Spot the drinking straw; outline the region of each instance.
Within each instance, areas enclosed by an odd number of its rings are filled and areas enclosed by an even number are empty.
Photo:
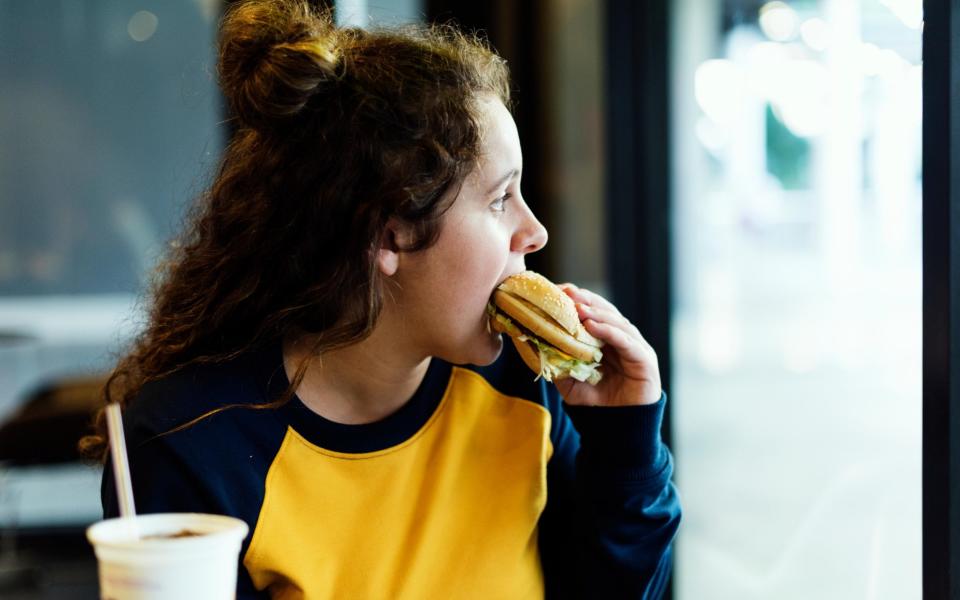
[[[121,408],[119,404],[114,402],[107,405],[106,410],[107,421],[113,470],[121,517],[130,518],[132,523],[135,516],[135,507],[123,428],[122,423]]]

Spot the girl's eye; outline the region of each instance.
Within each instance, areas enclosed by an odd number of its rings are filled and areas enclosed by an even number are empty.
[[[512,195],[508,193],[500,197],[495,200],[491,205],[491,209],[496,212],[505,212],[505,206],[506,202],[510,199]]]

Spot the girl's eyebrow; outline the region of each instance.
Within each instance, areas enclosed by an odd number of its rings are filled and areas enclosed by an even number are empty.
[[[519,175],[519,169],[513,169],[507,173],[500,178],[490,189],[486,194],[492,194],[505,183]]]

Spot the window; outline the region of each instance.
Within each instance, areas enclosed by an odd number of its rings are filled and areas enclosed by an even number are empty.
[[[676,275],[672,328],[675,449],[685,512],[677,553],[677,598],[915,598],[921,594],[921,9],[920,0],[686,1],[674,4],[673,43],[674,240]]]
[[[223,140],[221,101],[214,74],[216,24],[221,8],[216,0],[143,1],[134,3],[119,0],[43,2],[0,0],[0,155],[0,422],[4,422],[33,392],[64,377],[100,372],[108,368],[119,347],[134,331],[138,320],[132,308],[165,244],[180,223],[185,208],[202,191],[219,158]],[[19,526],[82,525],[99,518],[99,472],[89,467],[12,469],[0,474],[0,527]]]

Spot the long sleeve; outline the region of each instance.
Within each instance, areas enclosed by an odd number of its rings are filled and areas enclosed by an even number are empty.
[[[549,384],[545,389],[548,407],[553,417],[551,436],[553,452],[548,468],[548,501],[540,523],[540,545],[548,598],[660,598],[670,574],[672,543],[680,523],[680,506],[676,490],[672,483],[672,458],[659,433],[666,397],[654,405],[623,407],[592,407],[564,406],[555,388]]]
[[[255,388],[233,374],[216,379],[183,372],[175,377],[146,385],[136,400],[124,411],[124,426],[137,514],[168,512],[196,512],[227,515],[243,519],[253,531],[263,496],[263,477],[282,435],[282,428],[273,418],[254,411],[236,409],[212,416],[182,431],[167,435],[170,430],[218,406],[216,398],[235,400],[258,399],[252,392]],[[250,539],[249,534],[239,554],[237,599],[246,600],[268,598],[267,592],[257,592],[242,561]],[[108,460],[104,470],[101,495],[105,518],[119,516],[112,467]]]
[[[161,439],[141,445],[132,445],[130,451],[130,466],[136,506],[139,515],[163,512],[197,512],[215,514],[230,514],[218,497],[217,490],[213,489],[198,470]],[[101,489],[104,518],[119,517],[112,466],[109,460],[105,466]],[[262,600],[269,597],[266,592],[257,592],[242,562],[243,551],[241,551],[238,563],[238,575],[237,600]]]

